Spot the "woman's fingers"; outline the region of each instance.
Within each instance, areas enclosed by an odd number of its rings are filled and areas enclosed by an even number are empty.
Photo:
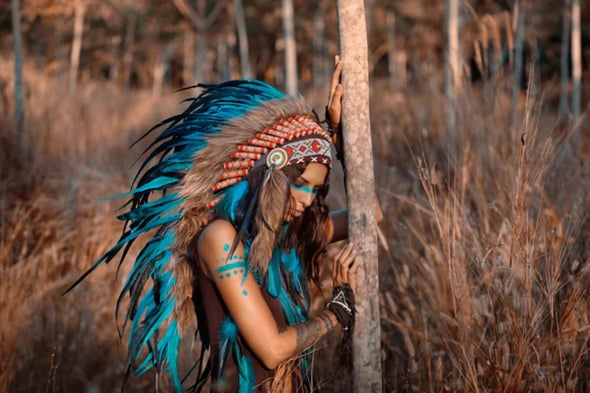
[[[332,275],[334,286],[338,286],[343,284],[349,281],[349,276],[351,267],[353,266],[356,259],[356,252],[353,244],[349,243],[338,252],[334,259],[333,264]]]
[[[340,60],[339,56],[335,56],[335,64],[331,82],[330,89],[329,101],[331,104],[331,99],[333,96],[337,86],[340,84],[340,78],[342,70],[342,63]]]
[[[328,103],[328,107],[331,112],[335,109],[335,105],[340,105],[340,101],[342,96],[343,87],[340,83],[340,81],[342,70],[342,62],[340,61],[338,55],[335,58],[335,65],[330,86]],[[332,112],[331,115],[335,115]]]

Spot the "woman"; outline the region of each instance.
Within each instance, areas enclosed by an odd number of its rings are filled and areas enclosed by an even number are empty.
[[[284,391],[309,390],[310,346],[340,325],[349,336],[354,324],[354,278],[356,270],[354,246],[348,244],[335,257],[333,269],[334,294],[326,309],[309,319],[309,281],[317,281],[318,265],[327,243],[346,237],[346,213],[330,215],[324,202],[332,160],[331,147],[332,135],[322,129],[316,116],[306,103],[286,96],[263,82],[241,80],[205,86],[202,94],[193,100],[185,112],[162,123],[169,125],[146,150],[150,152],[139,171],[137,185],[130,193],[130,210],[118,217],[127,223],[120,241],[90,268],[74,286],[102,262],[108,262],[123,248],[123,258],[136,238],[147,232],[155,233],[140,251],[118,301],[129,295],[130,300],[123,329],[131,319],[128,367],[140,375],[153,366],[159,371],[168,370],[177,391],[183,390],[176,363],[181,332],[196,313],[202,345],[201,356],[195,365],[196,375],[192,390],[199,390],[210,380],[211,390],[219,392]],[[339,78],[342,67],[338,60],[331,87],[328,111],[334,127],[338,126],[342,91]],[[163,191],[159,198],[151,199],[155,191]],[[153,285],[144,291],[149,280]]]
[[[194,168],[210,167],[212,157],[225,156],[224,168],[231,172],[236,166],[244,167],[247,154],[261,154],[251,157],[248,173],[222,174],[213,189],[237,175],[244,178],[230,188],[214,208],[204,216],[199,186],[205,183],[208,171],[198,170],[187,173],[183,185],[183,215],[176,232],[179,244],[188,244],[179,251],[185,255],[189,272],[177,275],[192,278],[199,326],[202,330],[201,340],[210,347],[211,387],[213,391],[293,391],[299,387],[309,390],[308,356],[303,352],[339,324],[335,313],[327,309],[312,319],[308,319],[309,300],[308,281],[317,280],[318,262],[327,243],[334,239],[334,223],[324,202],[328,189],[328,177],[331,165],[331,136],[318,125],[314,115],[304,103],[287,98],[269,101],[232,120],[218,139],[212,137],[207,148],[195,156]],[[333,279],[340,298],[329,307],[338,311],[344,328],[351,329],[354,318],[354,295],[348,284],[353,286],[356,269],[353,246],[349,244],[336,256]],[[267,151],[257,150],[258,141],[250,139],[248,144],[227,147],[227,133],[240,133],[250,128],[246,134],[275,144],[266,146]],[[342,66],[338,63],[330,96],[332,118],[339,119],[338,78]],[[206,371],[199,379],[206,380]],[[339,221],[346,217],[340,213]]]

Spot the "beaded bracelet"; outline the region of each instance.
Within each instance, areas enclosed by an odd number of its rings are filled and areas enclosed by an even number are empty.
[[[331,300],[328,302],[327,307],[336,317],[345,333],[344,340],[345,343],[351,336],[354,328],[356,308],[355,307],[355,299],[353,290],[348,283],[342,285],[334,288]]]

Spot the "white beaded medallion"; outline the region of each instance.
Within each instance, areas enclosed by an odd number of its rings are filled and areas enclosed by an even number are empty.
[[[277,169],[281,169],[287,165],[289,157],[285,149],[281,148],[275,148],[269,152],[267,156],[266,163],[268,167],[272,166]]]

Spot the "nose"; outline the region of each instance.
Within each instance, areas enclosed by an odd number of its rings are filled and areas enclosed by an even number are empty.
[[[301,202],[305,208],[309,207],[313,201],[314,197],[316,197],[312,194],[310,193],[306,193],[302,196],[301,201]]]

